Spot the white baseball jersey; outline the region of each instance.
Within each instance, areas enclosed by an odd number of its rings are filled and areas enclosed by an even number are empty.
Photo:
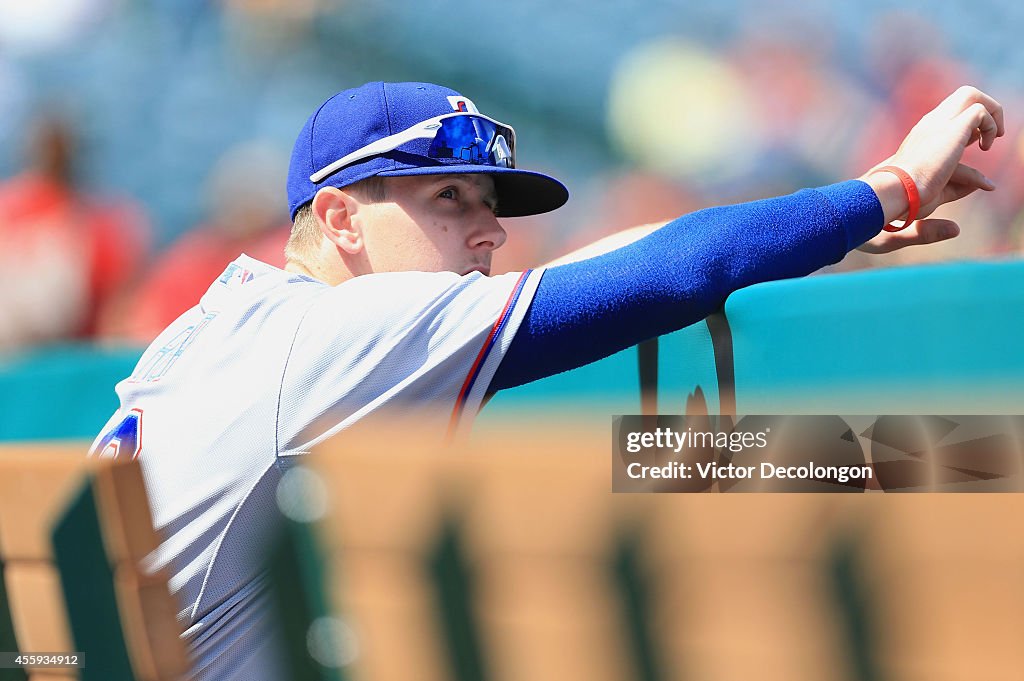
[[[92,446],[93,455],[139,458],[162,545],[153,557],[153,569],[169,568],[171,592],[180,602],[179,618],[193,657],[197,679],[275,679],[273,647],[266,645],[273,629],[269,590],[258,559],[276,518],[275,491],[284,470],[315,445],[382,408],[408,405],[444,405],[452,421],[475,414],[534,294],[541,275],[538,270],[492,277],[470,274],[405,272],[364,275],[333,287],[306,276],[289,273],[242,255],[214,282],[198,304],[169,326],[144,353],[132,375],[116,386],[121,405]],[[438,424],[441,438],[450,419]]]

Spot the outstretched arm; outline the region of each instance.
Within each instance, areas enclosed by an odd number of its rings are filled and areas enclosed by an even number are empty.
[[[546,270],[529,309],[491,384],[492,390],[514,386],[589,363],[648,338],[691,325],[719,307],[731,291],[759,282],[804,275],[841,259],[848,251],[867,243],[867,251],[880,252],[927,240],[932,229],[944,229],[951,223],[923,220],[904,232],[879,234],[882,226],[908,211],[907,193],[895,175],[868,172],[862,179],[773,199],[702,211],[677,219],[638,241],[600,256]],[[939,206],[981,189],[995,188],[976,170],[960,163],[964,149],[977,140],[987,150],[1004,129],[1002,107],[975,88],[961,88],[921,120],[912,130],[896,153],[882,164],[902,167],[915,180],[921,198],[920,218],[926,218]]]
[[[595,258],[546,269],[531,304],[491,384],[491,389],[507,388],[590,363],[646,339],[673,331],[701,320],[716,309],[732,291],[761,281],[801,276],[834,262],[881,230],[883,213],[871,187],[857,180],[815,190],[803,190],[789,196],[700,211],[682,217],[634,243]]]

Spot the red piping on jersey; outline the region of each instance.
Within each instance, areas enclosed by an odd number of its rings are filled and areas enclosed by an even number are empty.
[[[449,438],[453,435],[462,413],[470,391],[496,339],[504,327],[514,305],[523,289],[526,279],[533,270],[526,270],[521,275],[513,289],[501,313],[498,317],[467,375],[455,404],[449,423],[448,434]]]

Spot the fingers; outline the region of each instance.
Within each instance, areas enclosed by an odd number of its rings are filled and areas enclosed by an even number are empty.
[[[970,166],[960,163],[955,168],[950,178],[942,189],[938,199],[933,203],[922,207],[919,214],[922,218],[928,216],[939,206],[962,199],[978,190],[993,191],[997,188],[994,183],[978,170]]]
[[[873,254],[884,254],[909,246],[931,244],[954,238],[960,234],[959,226],[954,221],[943,219],[926,219],[916,221],[913,225],[899,232],[883,232],[861,246],[859,250]]]
[[[930,244],[954,238],[960,234],[960,228],[956,222],[946,219],[926,219],[916,221],[912,228],[904,231],[912,233],[907,236],[903,245],[913,245]]]
[[[996,188],[994,183],[978,170],[970,166],[960,163],[955,169],[950,179],[950,183],[956,185],[961,185],[968,188],[972,191],[975,189],[981,189],[985,191],[992,191]]]
[[[971,105],[953,120],[957,125],[962,127],[964,134],[970,139],[965,139],[965,145],[969,145],[980,132],[980,148],[986,150],[990,148],[998,135],[998,127],[991,113],[980,103]]]
[[[954,169],[949,179],[943,187],[937,199],[927,204],[923,204],[919,212],[919,217],[924,218],[932,214],[939,206],[959,200],[979,190],[992,191],[996,190],[996,185],[978,170],[970,166],[960,163]]]
[[[995,128],[995,133],[992,137],[1002,137],[1005,133],[1004,113],[1002,105],[992,97],[972,86],[962,86],[943,101],[934,111],[941,112],[951,119],[966,111],[975,105],[980,105],[992,118]]]

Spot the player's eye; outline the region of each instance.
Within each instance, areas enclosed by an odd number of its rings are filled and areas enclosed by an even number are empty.
[[[457,200],[457,189],[449,187],[445,189],[439,193],[438,198],[441,198]]]

